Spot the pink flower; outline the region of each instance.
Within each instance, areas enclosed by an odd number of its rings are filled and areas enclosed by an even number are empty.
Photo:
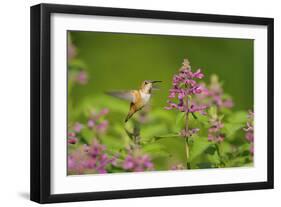
[[[198,69],[193,75],[194,78],[202,79],[204,76],[204,75],[201,71],[201,69]]]
[[[67,139],[68,144],[76,144],[78,140],[77,136],[76,138],[76,133],[74,132],[69,132],[68,135],[68,141]]]
[[[88,76],[86,72],[82,70],[80,71],[79,71],[75,78],[75,81],[80,84],[83,85],[87,84],[88,82]]]
[[[192,103],[189,109],[188,110],[188,111],[193,113],[196,112],[202,112],[200,113],[204,112],[204,110],[208,107],[205,105],[197,105],[194,103]]]
[[[90,119],[96,121],[102,117],[103,117],[109,113],[109,109],[105,108],[104,108],[99,111],[92,111],[90,115]]]
[[[83,174],[89,172],[99,173],[102,174],[107,173],[107,168],[111,166],[114,159],[109,157],[105,152],[106,148],[105,146],[101,144],[96,140],[94,140],[92,144],[88,146],[88,145],[84,146],[80,148],[68,155],[68,171],[73,174]]]
[[[74,132],[68,132],[68,137],[72,137],[76,136],[76,133]]]
[[[78,140],[76,137],[70,137],[72,138],[68,138],[68,143],[71,144],[76,144]]]
[[[220,119],[216,118],[212,118],[211,120],[210,118],[210,123],[211,125],[209,129],[208,130],[208,141],[216,142],[220,142],[224,141],[225,135],[221,133],[221,130],[224,126]]]
[[[226,98],[222,87],[222,84],[220,83],[217,75],[212,75],[211,78],[210,85],[207,87],[205,84],[201,83],[200,85],[200,89],[201,93],[196,96],[194,100],[197,104],[204,104],[209,107],[210,106],[214,104],[219,108],[232,108],[234,105],[233,100],[229,97]]]
[[[148,170],[152,170],[154,166],[152,162],[151,161],[150,157],[147,155],[137,155],[139,154],[134,155],[133,153],[129,153],[126,157],[123,163],[123,169],[135,172],[140,172]]]
[[[67,57],[68,55],[68,60],[72,60],[74,57],[75,59],[75,57],[77,53],[76,47],[69,41],[68,42],[67,54],[68,52]]]
[[[83,127],[83,125],[81,123],[77,122],[76,122],[73,127],[74,131],[78,133],[80,132]]]
[[[182,112],[201,112],[206,109],[206,106],[204,105],[201,106],[197,104],[196,107],[194,104],[190,104],[188,100],[190,95],[191,96],[196,96],[202,93],[204,89],[201,85],[196,82],[196,79],[202,79],[204,76],[200,69],[198,69],[194,74],[191,70],[190,64],[188,60],[186,58],[183,63],[183,66],[180,68],[179,73],[174,75],[173,78],[173,82],[172,87],[169,91],[169,95],[168,98],[171,99],[177,98],[177,100],[175,101],[169,100],[168,102],[168,106],[165,107],[166,110],[177,109]]]
[[[249,142],[253,142],[254,138],[254,135],[252,131],[250,131],[246,133],[245,137]]]
[[[91,119],[89,119],[88,122],[88,124],[87,124],[89,128],[93,128],[95,125],[95,121]]]
[[[108,122],[109,121],[105,120],[103,121],[98,125],[96,125],[96,129],[99,133],[103,133],[107,130],[108,126]]]
[[[253,112],[250,110],[249,109],[248,116],[247,126],[248,127],[244,128],[245,133],[246,131],[245,138],[250,144],[250,148],[249,150],[252,156],[253,156],[254,150],[254,112]]]
[[[174,108],[178,108],[178,105],[170,101],[168,101],[169,106],[166,106],[165,108],[166,110],[170,110]]]
[[[132,169],[134,166],[134,160],[132,156],[130,155],[128,155],[125,159],[124,164],[123,162],[123,167],[125,170]]]
[[[105,115],[106,116],[109,112],[110,111],[106,108],[104,108],[99,111],[95,111],[91,112],[89,119],[87,124],[89,128],[94,130],[95,132],[100,133],[105,133],[107,131],[109,123],[107,120],[103,120]]]
[[[96,157],[103,153],[104,152],[106,148],[104,145],[98,144],[100,143],[96,140],[94,140],[91,146],[87,149],[87,153],[92,157]]]
[[[192,88],[194,94],[198,94],[202,93],[202,90],[200,85],[195,86],[197,87]]]
[[[76,167],[75,159],[71,156],[68,156],[68,168],[73,169]]]
[[[201,129],[197,128],[192,128],[194,129],[189,129],[187,132],[184,128],[180,133],[180,135],[184,137],[190,137],[195,134]]]
[[[233,101],[231,100],[233,99],[226,99],[223,103],[223,107],[228,108],[232,108],[234,105]]]
[[[109,113],[109,109],[105,108],[104,108],[100,111],[99,115],[101,116],[104,116],[108,114]]]

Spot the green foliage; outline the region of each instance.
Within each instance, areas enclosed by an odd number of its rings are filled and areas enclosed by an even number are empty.
[[[203,115],[196,112],[196,119],[190,115],[190,126],[200,128],[199,134],[194,136],[189,140],[190,152],[190,158],[191,168],[196,169],[223,167],[228,167],[247,166],[251,165],[251,157],[249,151],[249,144],[245,141],[243,127],[245,126],[247,115],[245,111],[237,111],[220,118],[224,120],[224,127],[222,131],[226,136],[225,141],[220,144],[221,158],[218,154],[217,149],[213,143],[207,140],[207,132],[210,125],[208,119],[208,115]],[[185,166],[186,161],[184,145],[184,138],[180,136],[179,132],[184,126],[186,114],[182,113],[174,115],[167,111],[157,108],[147,115],[149,122],[142,124],[140,129],[141,145],[141,152],[149,155],[154,163],[156,170],[165,170],[170,169],[175,164],[180,164]],[[108,108],[110,112],[107,116],[110,126],[106,134],[101,136],[101,141],[112,154],[122,152],[127,147],[133,144],[133,140],[127,134],[125,128],[129,131],[133,131],[134,122],[139,118],[139,114],[136,114],[131,121],[125,124],[123,120],[128,110],[128,103],[101,94],[81,100],[80,104],[73,109],[69,110],[69,123],[73,123],[77,120],[86,123],[89,114],[91,110],[99,110],[103,108]],[[79,134],[81,144],[88,144],[92,142],[93,137],[98,136],[95,132],[85,126]],[[209,116],[214,116],[217,112],[215,108],[210,108],[208,112]],[[109,172],[122,172],[121,168],[114,168]],[[224,165],[221,165],[221,159],[223,159]]]
[[[251,165],[251,157],[249,151],[249,144],[245,141],[243,128],[245,125],[247,117],[245,111],[237,111],[220,118],[224,120],[224,127],[222,130],[226,137],[225,141],[220,144],[221,158],[218,154],[217,149],[213,143],[207,140],[207,132],[210,125],[208,121],[208,115],[203,115],[196,112],[196,119],[190,115],[190,126],[200,128],[199,132],[189,140],[190,152],[190,158],[191,168],[196,169],[223,167],[228,167],[247,166]],[[154,163],[156,170],[165,170],[170,169],[175,164],[186,165],[186,159],[184,145],[184,138],[180,136],[179,131],[184,127],[185,117],[185,113],[179,113],[175,116],[164,110],[157,108],[147,115],[149,121],[141,125],[140,133],[141,141],[141,152],[149,155]],[[107,116],[110,126],[106,134],[101,136],[101,141],[112,154],[122,152],[127,147],[133,144],[133,140],[127,134],[125,128],[129,131],[133,130],[135,120],[139,119],[139,114],[136,114],[131,121],[125,124],[123,120],[128,110],[128,103],[101,94],[81,100],[79,105],[75,107],[75,110],[69,110],[69,123],[73,123],[77,120],[86,123],[89,114],[91,110],[99,110],[103,108],[108,108],[110,112]],[[92,142],[93,137],[97,137],[97,133],[85,126],[79,134],[81,144],[88,144]],[[210,108],[208,114],[213,116],[217,113],[215,108]],[[121,168],[114,168],[109,172],[122,172]],[[221,165],[221,159],[223,159],[224,165]]]

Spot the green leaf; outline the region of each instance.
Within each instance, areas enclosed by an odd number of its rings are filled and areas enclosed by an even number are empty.
[[[221,131],[227,135],[225,136],[229,139],[235,138],[234,137],[235,133],[243,128],[244,125],[243,124],[231,123],[226,123],[225,122],[224,127]]]
[[[183,137],[178,134],[180,133],[170,133],[172,134],[161,135],[157,136],[159,135],[155,136],[154,135],[155,140],[157,140],[165,138],[179,137]]]
[[[227,155],[228,153],[232,153],[233,152],[232,145],[226,141],[225,141],[221,143],[220,144],[220,151],[223,156]]]
[[[196,115],[194,114],[196,113],[191,113],[193,118],[196,119],[198,119]]]
[[[190,162],[192,163],[196,158],[206,152],[204,151],[212,144],[206,139],[208,138],[203,138],[202,137],[194,139],[194,141],[191,147],[190,152]]]
[[[208,116],[204,115],[203,115],[200,113],[196,113],[197,120],[196,121],[205,125],[208,125],[209,127],[209,120]]]
[[[213,168],[213,163],[209,162],[201,162],[203,163],[198,163],[197,166],[199,169],[204,169]]]
[[[166,128],[164,124],[150,124],[148,125],[147,125],[141,129],[141,133],[142,141],[147,142],[147,141],[151,141],[155,135],[160,134],[166,133]]]
[[[227,119],[228,122],[231,123],[241,123],[239,124],[243,123],[243,124],[247,122],[247,112],[245,111],[237,111],[239,112],[235,112],[229,115]]]
[[[158,157],[162,157],[164,156],[166,157],[171,155],[167,152],[167,151],[165,146],[159,143],[149,143],[151,144],[147,144],[142,147],[142,150],[143,152],[148,154],[154,158]]]
[[[101,138],[102,143],[107,146],[108,149],[115,151],[115,150],[117,151],[124,148],[124,144],[123,140],[117,137],[113,137],[113,136],[106,135]]]
[[[250,147],[250,143],[246,142],[244,142],[246,143],[242,145],[238,148],[239,150],[240,151],[249,151]]]
[[[220,156],[219,158],[218,153],[216,150],[215,153],[212,155],[208,154],[206,157],[207,160],[217,166],[218,165],[221,163]]]
[[[83,128],[80,133],[81,136],[84,141],[88,144],[89,144],[91,143],[94,136],[94,135],[93,131],[87,128]]]
[[[248,165],[248,161],[247,157],[244,157],[240,156],[238,157],[237,157],[233,159],[227,161],[226,164],[227,167],[236,167],[245,166],[243,165],[247,163]]]
[[[216,147],[213,145],[211,145],[204,151],[209,154],[214,155],[216,151]]]
[[[181,112],[177,114],[176,118],[175,127],[176,131],[179,131],[183,129],[184,127],[186,114],[182,112]]]
[[[166,160],[170,165],[170,166],[176,163],[186,163],[185,146],[185,139],[181,137],[182,138],[178,138],[170,137],[171,138],[160,139],[160,140],[156,142],[159,143],[165,146],[165,148],[167,151],[171,156],[168,160]]]
[[[165,123],[166,124],[173,124],[174,122],[174,118],[175,116],[173,112],[172,114],[172,111],[163,110],[162,108],[159,109],[155,109],[150,112],[150,117],[154,120],[156,119],[158,122],[159,120]]]

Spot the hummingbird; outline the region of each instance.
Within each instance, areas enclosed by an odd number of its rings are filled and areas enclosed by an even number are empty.
[[[152,84],[159,82],[163,82],[162,81],[150,80],[144,80],[141,85],[141,87],[137,90],[119,91],[115,91],[107,92],[107,94],[118,98],[121,99],[126,100],[130,102],[130,106],[129,111],[126,117],[125,122],[126,123],[136,112],[141,110],[149,101],[151,97],[152,90],[157,88]]]

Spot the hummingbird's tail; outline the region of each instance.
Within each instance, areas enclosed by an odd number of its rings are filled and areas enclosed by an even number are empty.
[[[129,112],[125,120],[125,124],[132,116],[134,114]]]
[[[125,120],[125,124],[129,119],[128,115]]]
[[[131,102],[130,109],[125,120],[125,123],[130,119],[137,110],[136,109],[135,105],[132,103]]]

